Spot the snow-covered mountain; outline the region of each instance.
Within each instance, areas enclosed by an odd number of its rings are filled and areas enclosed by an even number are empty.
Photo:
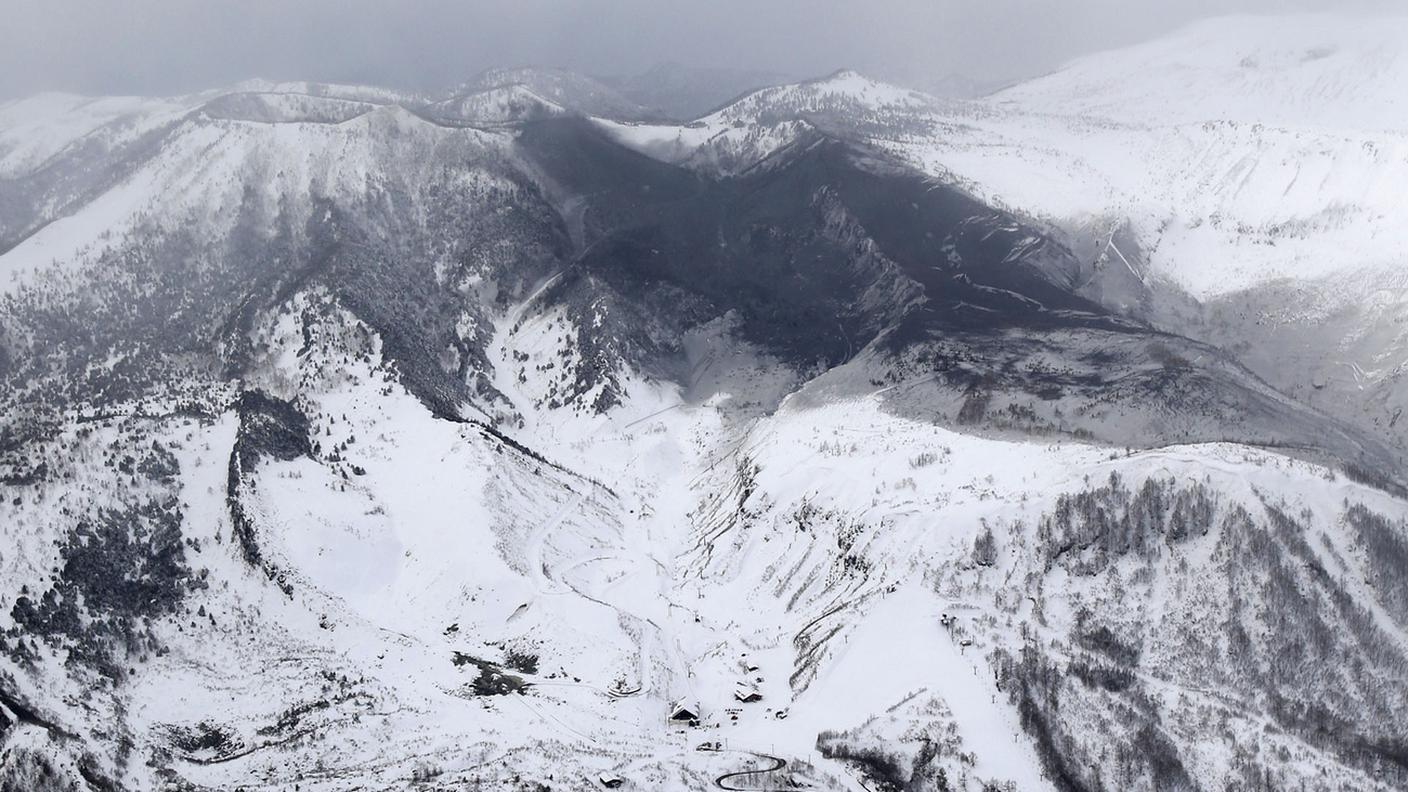
[[[1164,40],[1082,59],[1059,71],[974,102],[938,102],[851,75],[765,91],[687,126],[609,124],[617,139],[655,157],[727,174],[744,170],[816,129],[857,140],[1052,229],[1082,259],[1081,292],[1118,312],[1243,353],[1258,374],[1285,391],[1303,391],[1311,379],[1327,387],[1319,406],[1408,444],[1408,426],[1394,418],[1408,406],[1402,368],[1408,356],[1400,321],[1404,291],[1392,287],[1408,263],[1408,229],[1396,220],[1408,209],[1408,133],[1394,108],[1404,95],[1400,73],[1408,62],[1408,24],[1402,17],[1229,17],[1199,23]],[[1318,372],[1278,364],[1291,353]],[[1291,349],[1280,344],[1288,336],[1314,340]],[[1268,339],[1260,327],[1287,328]]]
[[[667,123],[609,85],[560,71],[497,70],[439,98],[349,86],[256,83],[170,99],[36,97],[0,107],[0,789],[423,789],[768,788],[977,790],[1400,789],[1408,782],[1408,496],[1402,426],[1383,417],[1404,397],[1401,231],[1393,222],[1401,129],[1367,124],[1367,89],[1348,77],[1408,45],[1392,24],[1293,19],[1202,24],[1165,42],[1099,56],[977,102],[945,101],[849,73],[755,91],[689,123]],[[1143,81],[1178,106],[1118,101]],[[1341,113],[1296,112],[1317,92],[1320,79]],[[1300,48],[1331,51],[1304,62],[1271,57]],[[1242,84],[1217,69],[1271,69]],[[1336,379],[1342,357],[1373,360]]]
[[[563,69],[523,67],[491,69],[466,82],[455,93],[457,97],[515,88],[525,90],[559,106],[587,115],[614,119],[637,120],[658,116],[659,111],[637,103],[615,88],[597,79]]]
[[[1024,118],[1021,149],[1057,151],[1037,157],[1098,188],[1050,200],[1019,184],[992,186],[1005,198],[1082,230],[1076,234],[1110,239],[1100,257],[1120,269],[1129,262],[1155,284],[1147,316],[1162,326],[1244,352],[1244,360],[1276,386],[1388,434],[1403,444],[1408,438],[1398,417],[1408,405],[1404,376],[1408,345],[1400,320],[1408,297],[1401,280],[1408,258],[1408,237],[1395,219],[1408,209],[1408,131],[1403,110],[1408,98],[1408,18],[1302,16],[1285,18],[1240,17],[1203,22],[1163,41],[1092,57],[992,97],[990,108]],[[988,165],[971,160],[954,168],[981,182]],[[1185,291],[1203,305],[1191,310],[1175,290]],[[936,153],[934,163],[963,161]]]
[[[1408,131],[1408,98],[1402,87],[1408,79],[1408,55],[1403,42],[1408,33],[1408,18],[1321,14],[1280,17],[1253,16],[1221,17],[1195,23],[1173,35],[1142,45],[1083,57],[1046,76],[1016,85],[994,96],[994,102],[1022,112],[1045,111],[1053,114],[1182,124],[1227,121],[1290,129],[1308,128],[1369,131]]]

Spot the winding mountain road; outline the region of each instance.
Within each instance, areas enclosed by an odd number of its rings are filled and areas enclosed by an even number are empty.
[[[749,752],[754,756],[767,760],[775,764],[770,767],[752,769],[723,774],[715,779],[715,784],[721,789],[733,792],[756,792],[760,790],[771,789],[775,787],[755,786],[732,786],[728,783],[733,779],[751,776],[766,775],[780,771],[787,766],[787,761],[779,757],[759,753]]]

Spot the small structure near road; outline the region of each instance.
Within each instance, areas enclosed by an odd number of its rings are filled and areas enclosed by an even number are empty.
[[[621,787],[625,783],[625,779],[612,773],[604,773],[597,777],[602,787],[610,789],[615,789]]]
[[[746,684],[740,684],[735,689],[734,696],[737,701],[744,703],[750,703],[759,701],[763,698],[762,694],[756,687]]]
[[[675,722],[697,724],[700,719],[700,708],[696,703],[686,699],[680,699],[672,703],[669,712],[669,720]]]

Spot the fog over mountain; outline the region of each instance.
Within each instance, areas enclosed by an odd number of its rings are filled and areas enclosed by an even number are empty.
[[[849,67],[926,90],[955,73],[988,86],[1042,73],[1075,56],[1153,38],[1195,19],[1212,15],[1326,10],[1341,13],[1393,8],[1386,0],[1022,0],[877,0],[772,0],[763,3],[740,0],[409,0],[390,4],[373,0],[232,1],[133,0],[119,4],[89,0],[57,0],[45,3],[12,3],[0,28],[0,99],[54,89],[96,95],[184,93],[255,78],[373,84],[403,89],[441,90],[489,67],[554,66],[599,76],[632,75],[662,63],[771,72],[805,78]]]
[[[499,790],[840,790],[846,792],[1394,792],[1408,788],[1408,168],[1408,12],[1369,4],[1132,2],[594,4],[533,0],[511,6],[438,3],[62,3],[12,9],[1,33],[0,280],[0,792],[303,792]]]

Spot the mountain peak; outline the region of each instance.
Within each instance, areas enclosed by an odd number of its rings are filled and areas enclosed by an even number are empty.
[[[447,121],[494,125],[515,123],[548,117],[569,114],[569,109],[540,95],[529,86],[519,82],[507,82],[479,90],[460,93],[450,99],[431,105],[430,110],[435,117]]]
[[[592,116],[622,120],[643,120],[659,114],[628,98],[615,88],[595,78],[562,68],[526,66],[489,69],[462,84],[454,93],[452,98],[461,99],[488,91],[516,85],[524,88],[538,97],[566,110]]]
[[[919,92],[873,79],[851,69],[843,69],[821,78],[786,85],[764,88],[747,95],[716,113],[734,122],[747,119],[776,121],[784,117],[800,118],[806,116],[850,116],[918,109],[933,105],[933,98]]]

